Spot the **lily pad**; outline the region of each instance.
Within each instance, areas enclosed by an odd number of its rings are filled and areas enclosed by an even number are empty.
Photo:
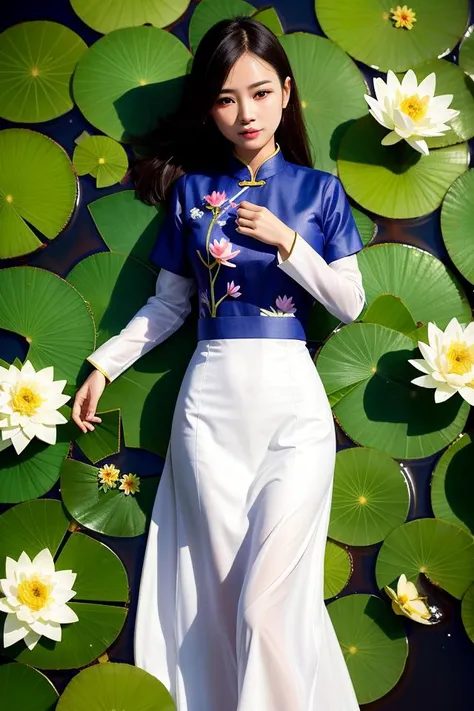
[[[12,122],[33,123],[48,121],[64,114],[73,108],[73,102],[70,90],[70,81],[75,67],[80,57],[87,50],[87,46],[80,36],[67,27],[52,21],[32,21],[20,23],[10,27],[0,34],[0,116]]]
[[[416,19],[411,30],[404,28],[396,28],[390,12],[392,5],[382,3],[378,0],[359,0],[356,4],[351,0],[315,0],[315,7],[318,20],[325,34],[356,59],[374,68],[385,72],[391,69],[397,72],[404,71],[422,62],[449,53],[461,38],[467,26],[469,14],[469,0],[457,0],[448,5],[445,0],[418,0],[413,8],[416,14]]]
[[[466,143],[430,151],[428,156],[421,155],[404,141],[391,146],[382,146],[381,141],[388,132],[369,115],[358,120],[350,126],[341,141],[337,161],[339,176],[348,194],[362,207],[374,213],[385,217],[403,219],[424,216],[434,211],[441,203],[448,189],[457,178],[469,168],[469,151]]]
[[[368,244],[376,237],[378,230],[377,224],[371,220],[371,218],[361,211],[351,206],[351,211],[355,221],[359,233],[364,246]]]
[[[399,464],[382,452],[363,448],[349,448],[338,452],[336,460],[333,495],[328,535],[337,541],[356,546],[370,545],[383,540],[388,533],[405,521],[409,507],[409,492]]]
[[[83,175],[90,174],[96,178],[96,187],[101,188],[108,187],[121,181],[127,172],[128,164],[128,157],[123,147],[117,142],[106,136],[89,136],[80,141],[74,151],[73,162],[78,174]]]
[[[102,423],[94,423],[95,429],[79,435],[75,441],[75,443],[93,464],[109,456],[116,454],[120,451],[120,431],[121,423],[120,410],[114,410],[110,412],[101,412]]]
[[[379,598],[366,594],[355,594],[345,596],[329,604],[327,608],[347,665],[359,704],[370,703],[384,696],[397,684],[404,670],[408,654],[408,641],[405,634],[405,628],[402,619],[393,614],[389,605]]]
[[[376,565],[376,579],[380,590],[386,585],[393,587],[402,572],[416,585],[419,574],[423,573],[436,585],[460,600],[474,579],[474,541],[471,535],[456,525],[434,518],[423,518],[406,523],[392,531],[385,540],[378,554]]]
[[[60,146],[49,138],[39,133],[26,129],[14,129],[0,130],[0,259],[22,256],[39,248],[43,244],[30,227],[31,225],[48,239],[54,239],[67,224],[73,212],[77,193],[77,179],[68,156]]]
[[[468,589],[464,595],[461,606],[461,617],[465,630],[472,642],[474,642],[474,582]]]
[[[145,303],[154,292],[157,274],[141,263],[122,254],[110,252],[101,252],[90,256],[80,261],[68,274],[67,280],[84,298],[92,310],[97,329],[97,347],[119,332]]]
[[[453,523],[474,534],[474,514],[472,502],[474,501],[474,476],[472,470],[472,463],[474,455],[474,445],[471,435],[465,433],[443,453],[434,470],[431,485],[431,504],[436,517]]]
[[[58,693],[48,678],[40,672],[26,665],[17,663],[9,663],[0,666],[0,686],[4,699],[8,699],[8,711],[52,711],[56,708]]]
[[[337,421],[343,430],[356,443],[379,450],[399,459],[425,457],[433,454],[452,442],[463,430],[469,411],[469,405],[457,396],[435,406],[432,392],[412,384],[413,368],[407,360],[417,356],[418,351],[411,339],[403,334],[377,324],[363,323],[351,323],[332,335],[319,352],[316,364]]]
[[[0,270],[0,328],[22,335],[30,345],[27,357],[36,369],[54,365],[54,380],[66,379],[69,384],[75,384],[85,359],[94,348],[95,340],[94,323],[90,312],[80,294],[67,282],[52,272],[34,267],[23,266]]]
[[[134,537],[144,533],[148,524],[155,497],[158,484],[158,477],[140,479],[140,491],[133,495],[125,495],[123,491],[116,488],[106,492],[99,490],[98,473],[98,468],[68,458],[63,464],[61,475],[61,491],[64,504],[73,518],[87,528],[109,536],[124,537]]]
[[[230,19],[237,16],[250,16],[256,12],[256,8],[252,5],[244,0],[219,0],[218,3],[213,0],[201,0],[195,9],[191,17],[189,27],[189,45],[194,53],[199,43],[208,30],[215,24],[221,20],[226,19]]]
[[[252,15],[253,19],[257,20],[269,28],[275,35],[280,36],[284,34],[284,30],[280,19],[276,10],[272,7],[268,7],[257,11],[256,13]]]
[[[471,25],[466,32],[460,46],[459,55],[459,65],[465,73],[467,73],[474,80],[474,39],[473,35],[474,25]]]
[[[68,535],[69,520],[65,515],[60,501],[43,499],[17,505],[0,516],[0,575],[5,578],[5,562],[7,555],[17,561],[23,550],[32,558],[45,547],[49,548],[55,560],[56,570],[71,569],[78,574],[73,587],[77,595],[68,604],[78,615],[79,621],[62,626],[62,640],[56,643],[42,636],[34,649],[30,651],[22,641],[5,649],[0,645],[1,654],[43,669],[74,669],[90,663],[105,651],[117,637],[125,621],[127,609],[123,604],[128,602],[128,584],[126,572],[120,560],[107,546],[79,532]],[[3,629],[5,614],[0,612],[0,625]]]
[[[131,135],[143,135],[155,127],[157,119],[176,110],[181,96],[183,80],[192,57],[182,42],[168,31],[154,27],[144,26],[119,29],[101,38],[90,47],[78,63],[73,80],[73,94],[78,107],[91,124],[116,140],[129,140]]]
[[[471,309],[465,292],[460,283],[440,260],[428,253],[415,247],[392,243],[374,245],[363,250],[358,255],[358,262],[362,275],[368,308],[382,294],[391,294],[401,299],[415,321],[426,324],[431,320],[444,330],[451,318],[456,317],[461,323],[466,324],[471,320]],[[365,318],[365,310],[359,318]]]
[[[417,330],[417,325],[405,304],[399,297],[392,294],[381,294],[372,301],[370,305],[366,310],[362,320],[367,323],[376,323],[382,325],[410,336]]]
[[[157,207],[150,206],[137,199],[133,190],[124,190],[89,203],[88,208],[99,232],[105,243],[110,250],[132,256],[155,269],[157,268],[149,261],[149,256],[156,241],[156,237],[159,232],[167,210],[162,204]]]
[[[474,170],[470,170],[458,178],[448,191],[443,203],[441,213],[441,229],[444,243],[451,259],[463,276],[470,282],[474,284],[474,238],[470,226],[474,217]]]
[[[144,670],[128,664],[109,662],[95,665],[83,670],[70,681],[60,698],[57,707],[57,711],[103,711],[107,709],[120,709],[120,711],[175,711],[175,705],[166,687],[155,677]]]
[[[353,566],[351,557],[348,551],[344,548],[331,541],[326,542],[324,565],[324,600],[329,599],[339,594],[346,586],[350,578]]]
[[[339,47],[329,40],[309,33],[296,33],[281,37],[280,40],[290,60],[297,84],[310,142],[314,167],[321,170],[336,173],[336,160],[342,135],[352,121],[368,114],[368,107],[363,97],[367,90],[363,76],[356,65]]]
[[[184,14],[190,4],[190,0],[173,0],[173,4],[166,0],[123,0],[102,0],[99,4],[92,0],[70,0],[72,8],[84,23],[98,32],[105,34],[117,29],[148,24],[162,28],[172,24]]]

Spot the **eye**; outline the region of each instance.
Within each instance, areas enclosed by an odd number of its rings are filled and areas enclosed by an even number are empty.
[[[229,105],[222,102],[228,101],[226,100],[231,101],[231,98],[229,97],[221,97],[223,98],[219,98],[216,103],[218,104],[216,105]]]
[[[261,94],[265,95],[261,98],[264,98],[264,96],[271,93],[271,91],[267,90],[262,90],[258,92],[257,92],[256,96],[263,95]]]

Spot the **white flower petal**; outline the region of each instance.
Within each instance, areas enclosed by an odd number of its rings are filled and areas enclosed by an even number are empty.
[[[472,406],[474,406],[474,389],[473,387],[469,387],[465,386],[467,387],[463,387],[458,390],[459,394]]]
[[[43,622],[38,620],[31,625],[31,629],[39,635],[44,636],[52,640],[57,642],[61,641],[62,636],[62,632],[60,624],[55,622]]]
[[[432,72],[424,79],[422,81],[418,86],[417,92],[421,98],[428,95],[431,99],[434,95],[436,87],[436,73]]]
[[[4,647],[8,647],[25,638],[29,631],[28,627],[18,620],[15,614],[9,613],[4,622],[3,641]]]
[[[455,390],[449,386],[444,384],[440,384],[436,390],[435,389],[434,398],[436,403],[441,403],[447,400],[455,394],[457,390]]]
[[[408,362],[414,366],[416,368],[422,372],[427,374],[431,374],[432,370],[428,365],[425,360],[421,359],[409,359]]]
[[[403,140],[401,136],[394,131],[392,131],[389,133],[382,139],[381,144],[385,146],[393,145]]]
[[[422,387],[431,388],[437,388],[438,384],[436,380],[430,375],[424,375],[416,378],[411,381],[412,384]]]
[[[62,605],[66,603],[73,598],[76,594],[76,592],[68,588],[62,588],[57,587],[59,588],[55,588],[53,595],[54,601],[54,606],[56,607]]]
[[[16,435],[12,437],[12,442],[14,447],[17,454],[21,454],[21,453],[32,440],[25,435],[21,429]]]
[[[56,444],[57,438],[57,431],[55,426],[52,426],[40,424],[34,424],[35,434],[39,439],[47,443],[52,445]]]
[[[71,589],[78,575],[70,570],[63,570],[54,572],[53,580],[54,584],[63,588]]]
[[[402,80],[401,85],[401,89],[402,93],[408,96],[418,93],[418,86],[416,76],[413,70],[409,69],[406,73]]]
[[[30,629],[27,635],[24,640],[29,650],[33,650],[36,645],[40,638],[41,637],[37,633]]]
[[[429,367],[433,370],[437,370],[436,357],[436,353],[432,347],[422,341],[418,341],[418,347],[424,359]]]
[[[31,564],[37,568],[41,575],[50,575],[54,574],[55,570],[55,566],[53,558],[48,548],[44,548],[36,555]]]
[[[424,155],[429,155],[429,149],[427,144],[425,140],[420,139],[418,140],[408,138],[404,140],[406,140],[409,145],[420,153]]]
[[[7,598],[0,598],[0,611],[7,613],[11,613],[14,612],[14,608],[12,606],[9,602]]]
[[[57,608],[56,608],[50,612],[49,617],[49,621],[63,624],[77,622],[79,618],[74,610],[66,605],[63,605]]]

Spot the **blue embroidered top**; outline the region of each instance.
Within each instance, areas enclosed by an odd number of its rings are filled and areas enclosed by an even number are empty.
[[[363,247],[346,195],[338,178],[326,172],[287,162],[278,145],[275,152],[263,162],[254,176],[249,167],[233,154],[230,159],[226,173],[189,173],[181,176],[174,184],[168,211],[150,258],[155,264],[179,275],[196,279],[199,296],[199,337],[238,337],[267,336],[305,339],[305,328],[314,297],[278,267],[278,248],[236,231],[236,209],[241,199],[266,207],[300,236],[329,263],[360,251]]]

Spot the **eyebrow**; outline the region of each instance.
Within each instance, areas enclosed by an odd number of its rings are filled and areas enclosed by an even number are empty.
[[[265,84],[271,83],[270,79],[266,80],[263,80],[252,84],[247,87],[249,89],[257,87],[262,85]],[[219,93],[219,94],[226,93],[236,93],[236,90],[228,88],[229,89],[222,89]]]

